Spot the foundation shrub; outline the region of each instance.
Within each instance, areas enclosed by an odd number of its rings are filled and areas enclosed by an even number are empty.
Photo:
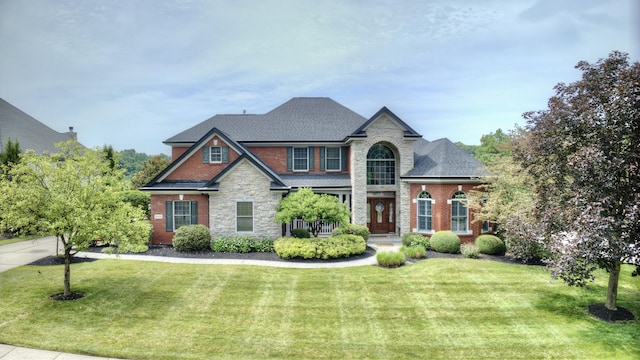
[[[456,234],[451,231],[445,230],[447,231],[437,231],[430,239],[429,243],[432,250],[437,252],[444,253],[459,253],[461,244],[460,238]]]
[[[299,228],[291,230],[291,236],[295,238],[310,238],[310,232],[306,229],[302,228]]]
[[[356,235],[344,234],[345,235],[333,236],[326,238],[314,238],[304,239],[289,237],[284,237],[280,238],[274,242],[274,250],[281,258],[288,259],[300,258],[305,259],[310,259],[314,258],[323,259],[330,259],[346,257],[363,253],[366,249],[366,241],[361,237]]]
[[[406,260],[405,254],[402,252],[388,251],[384,251],[386,252],[381,252],[377,253],[376,258],[378,265],[384,267],[398,267],[404,264]]]
[[[219,237],[214,239],[211,244],[211,250],[215,252],[244,253],[254,252],[254,244],[255,240],[251,237],[247,236],[238,236],[234,237]]]
[[[424,236],[419,233],[412,232],[402,235],[402,245],[409,247],[421,246],[428,250],[429,246],[429,238]]]
[[[506,247],[503,241],[499,237],[492,235],[480,235],[475,239],[475,244],[479,252],[483,254],[494,255],[504,255],[506,251]]]
[[[476,246],[472,244],[462,244],[460,248],[460,251],[462,255],[466,258],[477,259],[478,257],[478,250]]]
[[[256,252],[274,252],[274,239],[272,238],[265,237],[263,238],[255,239],[252,245],[253,245],[253,251]]]
[[[347,234],[356,235],[361,236],[365,241],[369,239],[370,234],[369,230],[367,226],[355,224],[349,224],[342,225],[334,229],[332,233],[332,236]]]
[[[189,225],[182,226],[176,230],[173,239],[173,246],[176,251],[184,252],[197,251],[203,251],[208,249],[211,243],[211,235],[209,229],[205,226],[201,224]]]
[[[420,245],[416,246],[402,246],[399,251],[405,254],[406,258],[413,259],[420,259],[424,258],[426,253],[426,249],[423,246]]]

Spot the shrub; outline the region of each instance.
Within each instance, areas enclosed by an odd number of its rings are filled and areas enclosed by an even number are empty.
[[[256,252],[274,252],[274,239],[265,237],[266,238],[255,239],[253,243],[253,251]]]
[[[313,258],[324,259],[330,259],[353,256],[363,253],[366,249],[366,241],[361,237],[356,235],[344,234],[345,235],[333,236],[326,238],[316,238],[302,239],[290,237],[284,237],[279,239],[274,242],[274,250],[281,258],[288,259],[298,258],[309,259]]]
[[[419,233],[412,232],[408,233],[407,233],[402,236],[402,245],[409,247],[421,246],[428,250],[429,246],[429,238],[426,237]]]
[[[291,230],[291,236],[295,238],[310,238],[310,232],[306,229],[302,228],[299,228]]]
[[[472,244],[462,244],[460,250],[460,251],[465,258],[477,259],[478,257],[478,250],[476,246]]]
[[[506,247],[504,243],[501,239],[496,236],[492,235],[480,235],[475,239],[475,244],[479,252],[483,254],[496,255],[504,255],[506,251]]]
[[[451,231],[437,231],[430,239],[429,243],[432,250],[437,252],[444,253],[459,253],[461,243],[459,238],[456,234]]]
[[[244,253],[253,252],[253,245],[254,239],[248,236],[237,236],[235,237],[221,237],[215,238],[211,244],[211,250],[215,252]]]
[[[404,252],[386,251],[377,253],[376,258],[377,262],[379,266],[388,267],[398,267],[404,264],[406,259]]]
[[[417,246],[404,246],[400,247],[400,252],[404,253],[406,257],[406,258],[415,259],[420,259],[425,257],[426,250],[423,246],[419,245]]]
[[[338,227],[333,230],[332,235],[333,236],[348,234],[361,236],[365,241],[369,239],[370,233],[368,227],[363,225],[353,224],[348,223]]]
[[[199,224],[197,225],[188,225],[182,226],[176,230],[173,239],[173,245],[174,249],[181,252],[196,251],[201,251],[205,250],[210,246],[211,238],[210,230],[204,225]]]

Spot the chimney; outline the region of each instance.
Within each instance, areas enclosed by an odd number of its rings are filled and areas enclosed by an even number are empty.
[[[243,110],[243,114],[246,114],[246,110]]]
[[[74,128],[73,126],[69,126],[69,130],[68,134],[70,135],[73,140],[77,141],[77,133],[73,132]]]

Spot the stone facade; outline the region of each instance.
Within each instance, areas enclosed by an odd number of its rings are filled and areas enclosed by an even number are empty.
[[[276,238],[281,235],[281,224],[275,222],[276,206],[282,198],[282,192],[270,191],[271,180],[246,159],[239,163],[220,180],[219,191],[210,193],[209,200],[209,221],[212,237],[246,235],[258,237],[271,237]],[[247,233],[237,233],[236,228],[236,205],[237,201],[253,201],[253,232]]]

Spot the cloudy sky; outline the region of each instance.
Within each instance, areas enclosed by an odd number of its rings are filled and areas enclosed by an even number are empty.
[[[221,1],[207,0],[102,0],[82,1],[60,0],[0,0],[0,97],[61,133],[74,126],[82,143],[91,147],[112,144],[117,151],[130,148],[150,154],[171,152],[161,141],[218,113],[265,113],[295,96],[327,96],[368,118],[385,105],[430,141],[444,137],[469,144],[478,144],[481,135],[523,123],[522,112],[544,109],[556,83],[576,81],[580,74],[573,66],[580,60],[594,62],[615,50],[629,53],[633,62],[640,58],[640,8],[638,0],[431,0],[427,1],[359,0],[288,1],[284,0]]]

